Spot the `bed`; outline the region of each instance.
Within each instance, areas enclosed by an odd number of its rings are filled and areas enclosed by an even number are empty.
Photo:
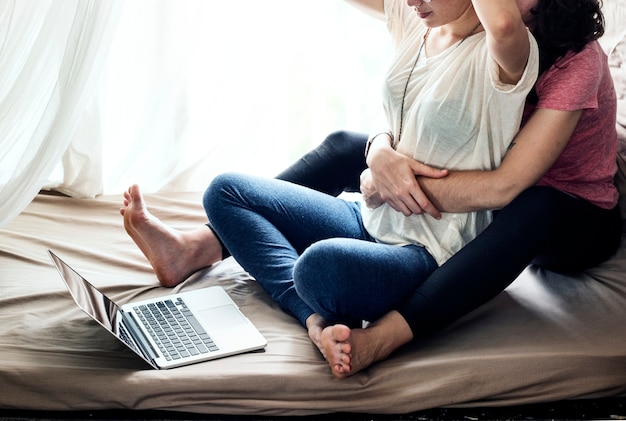
[[[6,410],[71,411],[122,410],[160,410],[199,414],[219,414],[269,416],[298,416],[335,413],[407,414],[431,408],[507,407],[547,402],[626,397],[626,240],[613,258],[585,273],[567,276],[529,266],[506,291],[438,334],[403,347],[390,358],[346,380],[336,380],[300,325],[275,306],[250,276],[231,258],[195,274],[174,290],[182,292],[221,284],[268,340],[267,349],[171,370],[153,370],[76,308],[46,253],[51,249],[119,303],[166,294],[172,291],[159,286],[149,264],[124,230],[120,214],[121,195],[107,195],[87,200],[42,193],[14,220],[0,232],[0,408]],[[146,195],[152,212],[178,229],[191,229],[205,222],[200,192]],[[621,37],[609,38],[612,64],[619,98],[618,127],[621,138],[621,153],[626,156],[626,40],[621,23]],[[616,180],[621,192],[621,211],[626,222],[626,163],[619,158],[620,171]]]

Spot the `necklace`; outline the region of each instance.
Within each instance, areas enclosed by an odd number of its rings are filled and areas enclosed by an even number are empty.
[[[402,98],[400,120],[400,125],[397,138],[395,138],[392,146],[395,150],[400,141],[402,133],[404,116],[404,109],[406,96],[409,83],[412,75],[416,67],[425,45],[431,30],[431,28],[429,28],[424,36],[416,57],[406,81]],[[461,40],[456,46],[455,49],[457,48],[468,38],[476,31],[481,24],[480,20]]]

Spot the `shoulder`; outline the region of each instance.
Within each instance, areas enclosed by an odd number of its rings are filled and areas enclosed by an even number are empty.
[[[543,108],[575,109],[595,107],[601,91],[608,86],[604,83],[610,76],[606,55],[596,40],[586,45],[580,52],[570,52],[561,58],[549,69],[540,76],[537,82],[537,94],[539,98],[539,106]]]
[[[565,79],[572,83],[576,81],[572,78],[577,78],[584,83],[599,79],[598,75],[602,73],[608,66],[608,59],[597,41],[593,41],[585,46],[580,52],[575,52],[571,51],[561,58],[557,60],[553,66],[541,75],[538,82],[538,86]]]

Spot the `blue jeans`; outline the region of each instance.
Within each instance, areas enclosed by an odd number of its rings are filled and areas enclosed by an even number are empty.
[[[215,178],[205,193],[203,203],[212,228],[224,246],[237,261],[285,311],[297,318],[303,326],[310,315],[316,312],[331,322],[374,321],[396,307],[437,268],[436,262],[424,248],[414,245],[402,247],[379,244],[368,234],[363,225],[359,204],[347,201],[284,181],[237,174],[225,174]]]
[[[493,222],[475,239],[464,247],[433,273],[416,289],[407,295],[405,301],[395,308],[409,324],[416,338],[435,332],[488,301],[507,287],[527,265],[532,264],[557,272],[570,273],[585,270],[606,260],[618,249],[622,236],[621,219],[618,207],[610,210],[603,209],[552,188],[535,186],[528,189],[497,213]],[[277,178],[334,195],[347,191],[359,191],[359,175],[367,168],[363,152],[368,138],[367,134],[339,131],[330,134],[322,143],[279,174]]]

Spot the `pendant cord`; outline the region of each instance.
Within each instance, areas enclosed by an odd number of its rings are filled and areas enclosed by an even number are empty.
[[[392,146],[395,150],[401,139],[404,117],[404,113],[405,101],[408,88],[411,77],[418,63],[423,50],[431,30],[431,28],[429,28],[424,36],[416,57],[408,76],[404,88],[401,106],[400,123],[398,134],[398,136],[394,138],[394,143]],[[455,49],[457,48],[468,38],[476,31],[481,24],[480,20],[477,25],[473,27],[471,31],[466,34],[457,45]]]
[[[412,74],[416,67],[418,62],[426,43],[429,33],[430,35],[431,28],[429,28],[424,36],[415,60],[407,78],[404,89],[403,94],[401,106],[400,123],[398,134],[392,147],[395,150],[400,141],[402,133],[404,117],[404,110],[406,95],[408,87]]]

